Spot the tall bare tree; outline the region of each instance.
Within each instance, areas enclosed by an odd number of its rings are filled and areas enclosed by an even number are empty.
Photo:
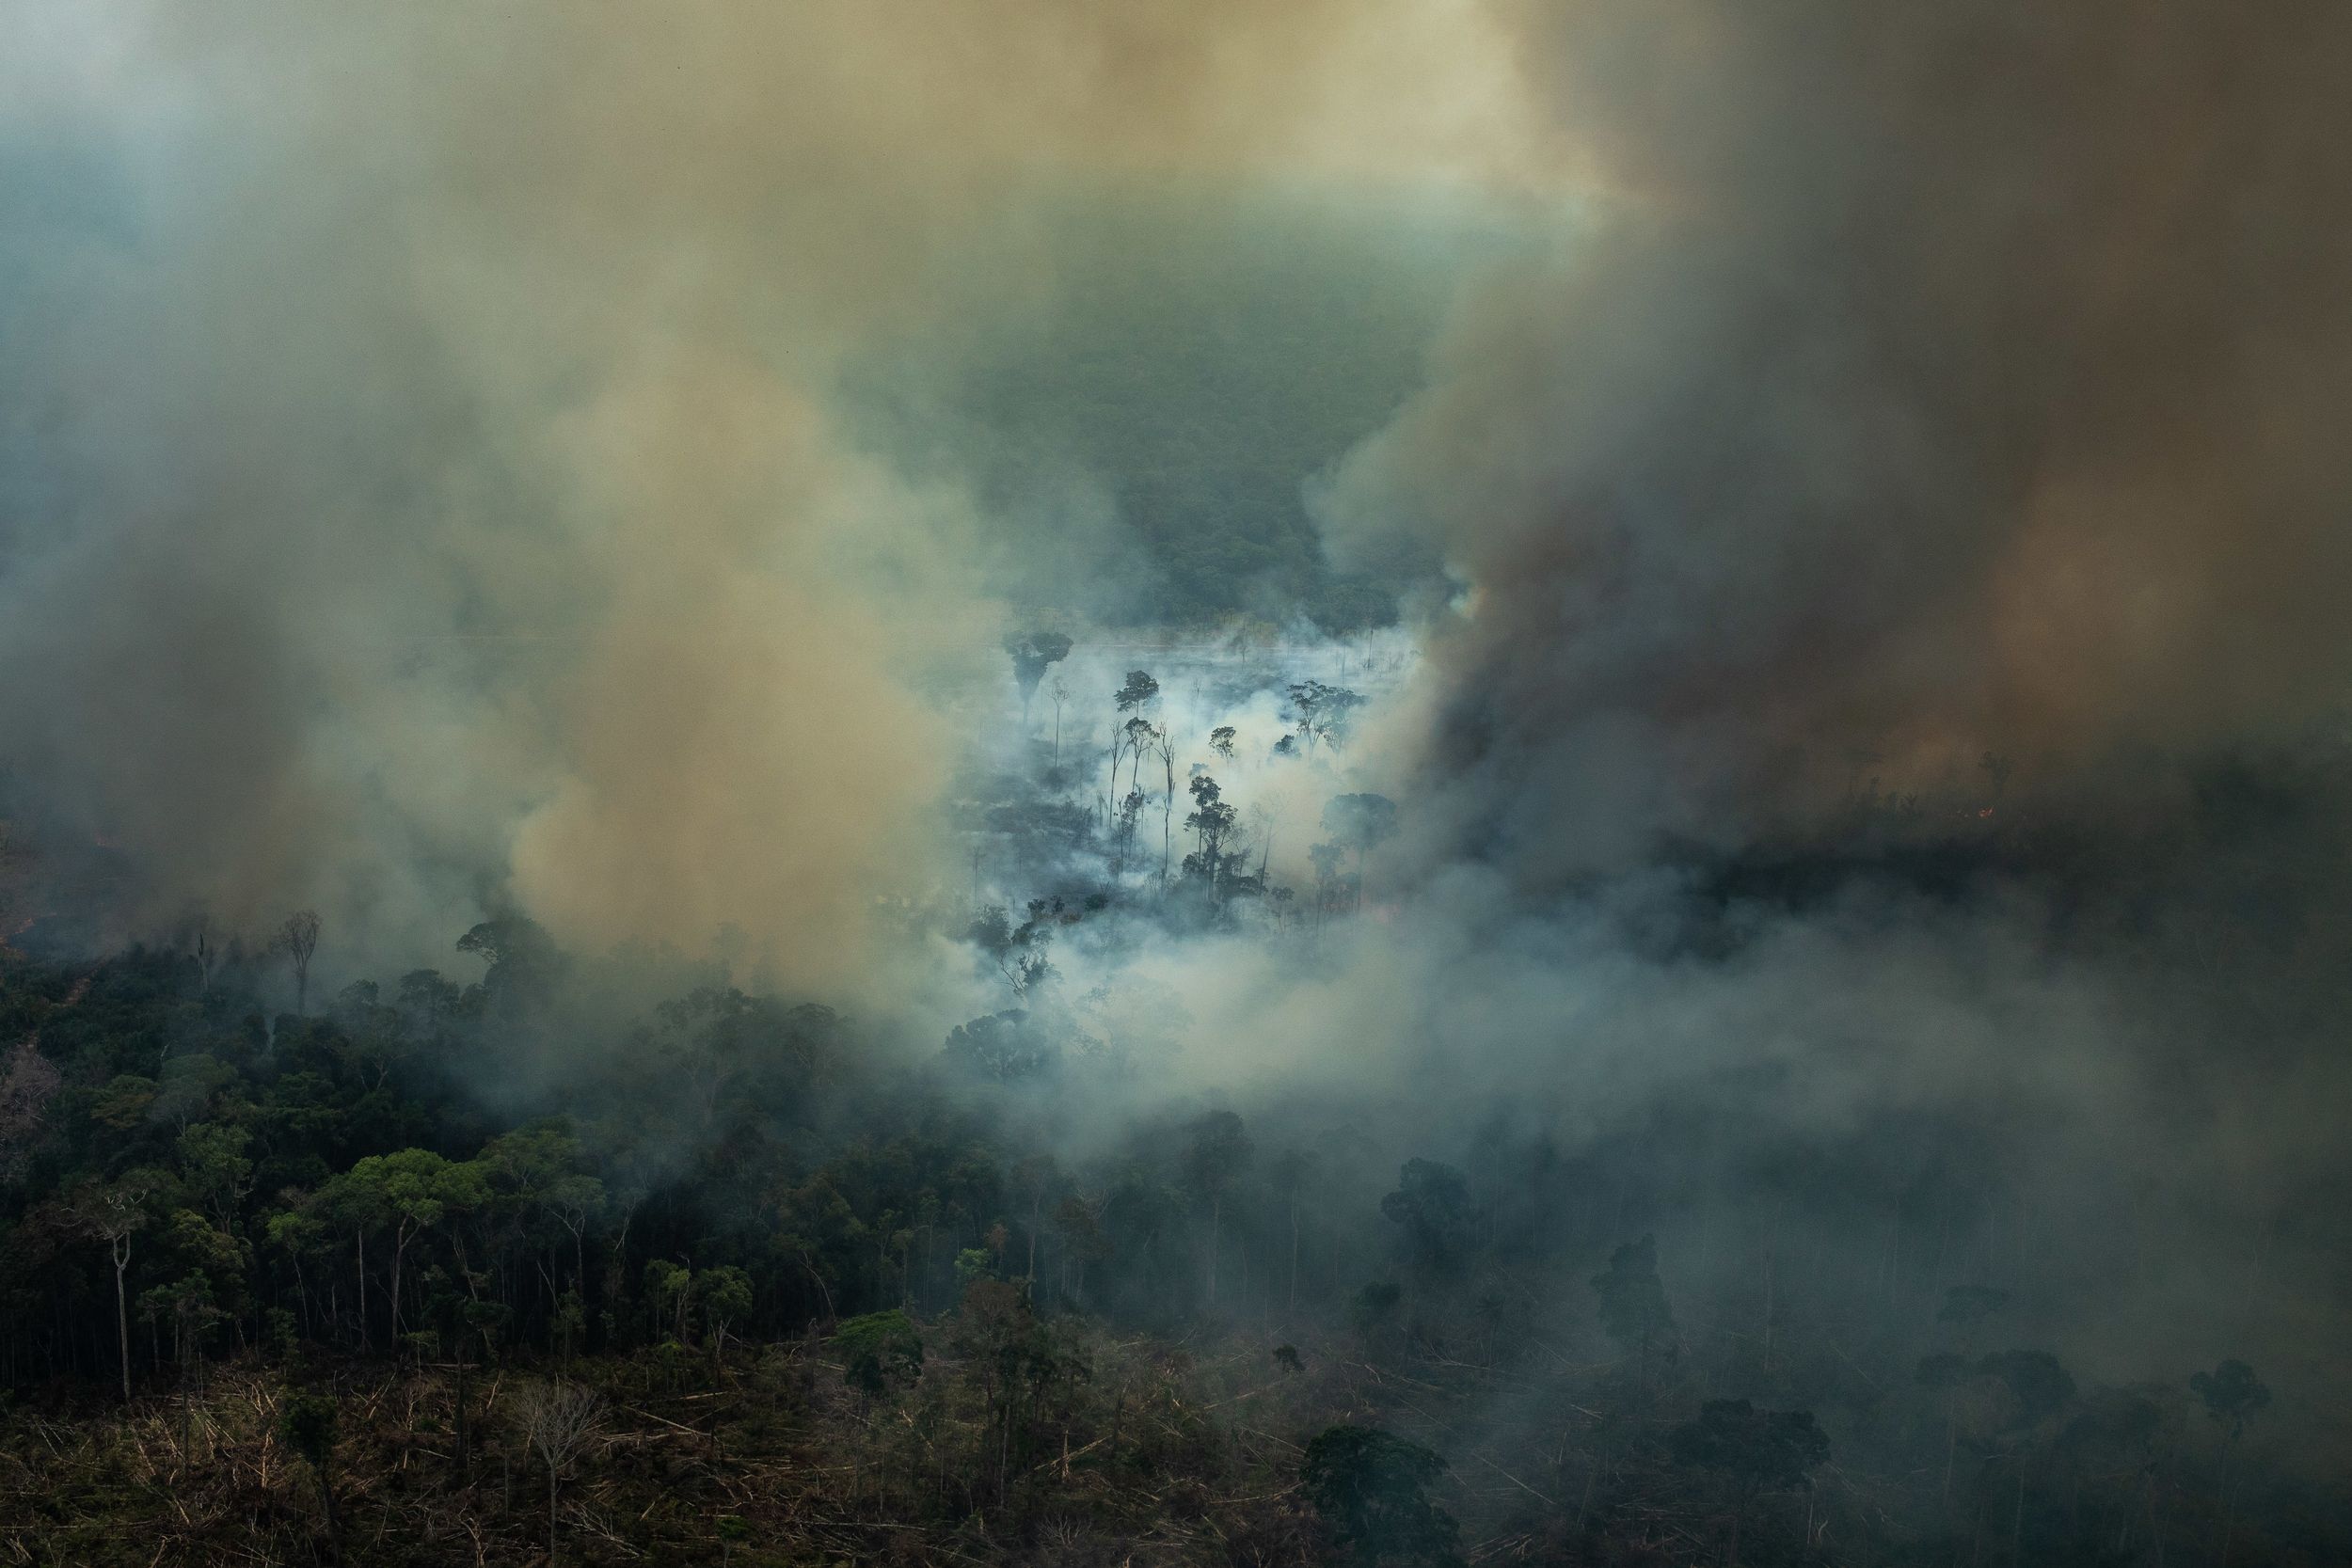
[[[195,919],[195,952],[199,973],[199,997],[208,997],[211,974],[217,958],[217,953],[212,942],[210,915],[199,912]]]
[[[1151,730],[1143,742],[1163,763],[1165,786],[1163,804],[1163,861],[1161,879],[1164,884],[1168,879],[1172,854],[1173,753],[1171,727],[1164,722]]]
[[[594,1389],[582,1384],[548,1380],[527,1386],[517,1397],[516,1412],[529,1443],[547,1465],[548,1480],[548,1560],[553,1562],[556,1551],[558,1485],[562,1470],[595,1433],[602,1400]]]
[[[1187,1183],[1209,1212],[1210,1225],[1205,1261],[1206,1299],[1212,1307],[1216,1303],[1223,1201],[1233,1193],[1251,1163],[1255,1148],[1247,1133],[1241,1117],[1228,1109],[1206,1113],[1193,1122],[1184,1162]]]
[[[5,948],[17,933],[24,899],[18,874],[24,859],[23,847],[8,822],[0,821],[0,948]]]
[[[307,1013],[307,985],[311,961],[316,950],[323,924],[317,911],[306,909],[289,915],[273,939],[273,949],[287,956],[297,985],[297,1015]]]
[[[116,1284],[121,1390],[126,1406],[131,1401],[125,1275],[132,1254],[132,1236],[148,1223],[146,1199],[154,1183],[145,1175],[135,1172],[117,1181],[85,1190],[74,1206],[75,1215],[85,1230],[108,1243]]]

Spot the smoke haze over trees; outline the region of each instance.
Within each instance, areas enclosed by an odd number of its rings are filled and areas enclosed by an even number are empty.
[[[2329,6],[1532,0],[1149,4],[398,8],[27,0],[0,11],[0,1443],[2,1549],[92,1561],[160,1540],[178,1560],[790,1560],[2300,1562],[2350,1550],[2352,1105],[2352,531],[2350,12]]]

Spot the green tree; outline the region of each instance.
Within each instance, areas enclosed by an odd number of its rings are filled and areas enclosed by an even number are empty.
[[[1433,1451],[1377,1429],[1343,1423],[1327,1428],[1309,1442],[1300,1467],[1301,1487],[1348,1561],[1365,1568],[1453,1568],[1460,1563],[1458,1527],[1450,1514],[1429,1498],[1428,1490],[1447,1470],[1444,1462]]]
[[[2004,1309],[2010,1297],[2006,1291],[1981,1286],[1955,1286],[1947,1290],[1937,1315],[1937,1322],[1951,1325],[1958,1353],[1931,1355],[1921,1360],[1915,1376],[1922,1385],[1945,1394],[1947,1433],[1947,1462],[1942,1489],[1948,1505],[1956,1462],[1961,1392],[1977,1373],[1967,1357],[1977,1328],[1985,1320]]]
[[[1398,1188],[1381,1198],[1382,1214],[1400,1227],[1412,1266],[1425,1278],[1436,1277],[1458,1267],[1470,1246],[1478,1213],[1462,1172],[1438,1162],[1416,1158],[1406,1162],[1400,1170]]]
[[[834,1338],[844,1357],[844,1382],[869,1399],[879,1399],[920,1377],[924,1363],[924,1343],[914,1323],[902,1310],[889,1309],[844,1320]]]
[[[1066,658],[1072,650],[1073,641],[1067,635],[1052,630],[1033,630],[1028,633],[1007,638],[1004,648],[1010,658],[1023,706],[1023,724],[1025,735],[1027,731],[1031,707],[1037,689],[1051,667]]]
[[[1982,1286],[1957,1286],[1947,1289],[1944,1302],[1938,1312],[1938,1321],[1953,1326],[1962,1352],[1967,1351],[1976,1326],[1987,1318],[2004,1309],[2009,1300],[2009,1291]]]
[[[649,1259],[644,1272],[645,1295],[658,1335],[666,1324],[671,1338],[682,1345],[688,1340],[689,1316],[693,1294],[694,1275],[689,1267],[664,1259]]]
[[[1389,1322],[1394,1315],[1402,1300],[1402,1288],[1392,1281],[1375,1281],[1362,1287],[1349,1304],[1349,1320],[1359,1333],[1369,1337]]]
[[[1159,683],[1147,672],[1136,670],[1127,672],[1123,684],[1114,695],[1115,708],[1121,714],[1132,713],[1154,701],[1160,692]]]
[[[210,1115],[216,1101],[239,1081],[236,1069],[208,1052],[197,1052],[169,1058],[161,1067],[149,1120],[168,1122],[181,1132]]]
[[[1087,1265],[1104,1262],[1114,1256],[1114,1248],[1101,1223],[1101,1204],[1074,1193],[1063,1198],[1054,1212],[1054,1226],[1060,1243],[1063,1296],[1081,1302],[1085,1301]],[[1074,1290],[1070,1279],[1070,1269],[1074,1262],[1077,1272]]]
[[[483,1000],[503,1004],[527,1001],[546,995],[563,973],[563,958],[552,939],[536,923],[518,915],[504,915],[470,927],[455,944],[459,951],[484,958],[486,967],[480,986]]]
[[[512,1313],[503,1303],[481,1295],[482,1278],[461,1265],[453,1272],[436,1264],[424,1272],[427,1284],[426,1306],[440,1342],[453,1354],[455,1372],[453,1403],[454,1418],[454,1468],[461,1481],[469,1474],[470,1422],[469,1377],[477,1343],[486,1355],[492,1353],[497,1334],[504,1327]]]
[[[1214,897],[1220,892],[1232,859],[1225,847],[1238,827],[1237,809],[1221,799],[1222,790],[1212,776],[1204,770],[1194,774],[1187,787],[1197,806],[1187,816],[1187,828],[1195,832],[1198,847],[1182,864],[1185,875],[1201,879]]]
[[[369,1275],[367,1260],[367,1238],[389,1223],[389,1211],[381,1185],[346,1171],[323,1184],[313,1198],[312,1209],[353,1238],[355,1284],[354,1309],[356,1336],[363,1351],[371,1344],[368,1301]]]
[[[310,1196],[289,1190],[290,1207],[269,1212],[263,1222],[263,1235],[269,1245],[278,1250],[294,1270],[295,1296],[306,1314],[312,1308],[304,1264],[306,1258],[319,1248],[328,1229],[317,1212],[318,1206]]]
[[[252,1304],[246,1285],[252,1264],[252,1249],[243,1239],[213,1225],[208,1217],[196,1210],[183,1208],[172,1211],[157,1238],[156,1254],[166,1273],[183,1276],[201,1276],[208,1281],[201,1290],[208,1306],[217,1307],[217,1313],[183,1313],[183,1323],[195,1333],[183,1338],[179,1348],[182,1354],[201,1350],[201,1333],[223,1316],[244,1317]]]
[[[252,1136],[245,1128],[226,1123],[203,1122],[190,1125],[179,1136],[177,1149],[181,1171],[191,1195],[206,1205],[221,1231],[234,1231],[245,1199],[251,1191],[253,1162],[246,1156]]]
[[[129,1132],[145,1125],[157,1096],[158,1086],[154,1079],[137,1075],[122,1074],[114,1077],[92,1094],[89,1103],[89,1115],[94,1121],[118,1132]]]
[[[1324,916],[1342,907],[1346,900],[1347,886],[1343,878],[1344,847],[1339,844],[1326,841],[1310,846],[1309,859],[1316,877],[1316,909],[1318,930]]]
[[[1310,757],[1319,740],[1336,745],[1344,739],[1350,714],[1365,701],[1358,692],[1310,679],[1292,682],[1286,689],[1290,716],[1296,726],[1296,739]]]
[[[1214,1306],[1217,1295],[1217,1274],[1221,1242],[1221,1219],[1225,1203],[1250,1165],[1255,1148],[1239,1116],[1228,1109],[1204,1113],[1190,1127],[1184,1161],[1185,1180],[1197,1201],[1209,1210],[1210,1225],[1205,1265],[1206,1300]]]
[[[574,1289],[583,1294],[588,1291],[584,1252],[585,1233],[599,1222],[608,1203],[604,1181],[581,1169],[584,1159],[578,1138],[564,1121],[548,1121],[509,1132],[485,1146],[477,1160],[495,1199],[517,1220],[543,1220],[570,1242],[575,1262]]]
[[[1289,1243],[1286,1308],[1294,1311],[1296,1307],[1300,1253],[1300,1199],[1311,1171],[1313,1157],[1305,1151],[1293,1148],[1283,1149],[1272,1164],[1271,1173],[1274,1188],[1283,1198]]]
[[[1047,1394],[1056,1384],[1081,1381],[1086,1374],[1085,1363],[1059,1345],[1050,1328],[1037,1318],[1025,1288],[1015,1282],[976,1276],[967,1284],[955,1321],[953,1346],[979,1383],[983,1407],[987,1411],[997,1495],[1002,1500],[1013,1470],[1029,1453]]]
[[[1810,1412],[1757,1410],[1747,1400],[1705,1402],[1698,1418],[1676,1427],[1670,1436],[1670,1449],[1678,1464],[1714,1472],[1727,1481],[1733,1497],[1733,1513],[1725,1563],[1737,1566],[1742,1523],[1756,1497],[1763,1491],[1799,1489],[1808,1484],[1808,1472],[1827,1460],[1830,1445]]]
[[[1123,684],[1113,695],[1115,713],[1113,727],[1109,798],[1118,798],[1118,769],[1120,759],[1136,741],[1137,723],[1149,724],[1140,712],[1159,696],[1159,684],[1147,671],[1136,670],[1127,673]],[[1137,751],[1138,767],[1141,753]]]
[[[85,1187],[74,1198],[72,1209],[76,1220],[87,1232],[108,1244],[117,1298],[121,1394],[126,1406],[131,1399],[126,1274],[132,1255],[132,1237],[149,1223],[148,1198],[162,1183],[157,1172],[135,1171],[115,1181]]]
[[[419,1235],[438,1229],[453,1213],[473,1211],[487,1201],[491,1192],[481,1165],[471,1162],[454,1162],[424,1148],[410,1148],[386,1155],[365,1157],[330,1184],[329,1204],[361,1230],[389,1227],[394,1235],[389,1291],[392,1333],[396,1342],[400,1337],[404,1294],[404,1266],[408,1246]]]
[[[2233,1358],[2222,1360],[2213,1371],[2193,1374],[2188,1385],[2205,1407],[2210,1418],[2227,1429],[2230,1441],[2238,1440],[2249,1419],[2271,1402],[2271,1393],[2247,1362]]]
[[[685,1086],[705,1132],[759,1111],[763,1104],[803,1090],[819,1069],[835,1015],[818,1006],[788,1006],[771,998],[750,996],[733,987],[703,987],[657,1007],[653,1051]]]
[[[695,1283],[695,1294],[711,1344],[714,1376],[723,1369],[727,1333],[731,1325],[750,1316],[754,1307],[754,1292],[751,1277],[741,1267],[724,1263],[702,1271]]]
[[[310,1468],[320,1494],[330,1562],[341,1560],[341,1538],[335,1497],[333,1455],[338,1434],[338,1410],[332,1398],[306,1393],[291,1393],[280,1400],[276,1428],[277,1437],[301,1457]]]
[[[1612,1253],[1607,1269],[1590,1279],[1597,1299],[1603,1329],[1622,1349],[1638,1354],[1638,1386],[1646,1390],[1649,1355],[1656,1342],[1675,1332],[1672,1312],[1656,1268],[1655,1238],[1646,1234],[1638,1241],[1622,1244]]]
[[[2225,1568],[2233,1544],[2234,1517],[2229,1473],[2230,1460],[2250,1418],[2270,1403],[2271,1393],[2247,1362],[2233,1358],[2222,1360],[2212,1373],[2199,1372],[2190,1377],[2190,1388],[2204,1405],[2210,1418],[2227,1429],[2217,1483],[2223,1502],[2224,1532],[2220,1560]]]
[[[2009,1432],[2024,1432],[2038,1426],[2067,1405],[2076,1393],[2074,1380],[2055,1356],[2045,1351],[2011,1350],[1985,1355],[1976,1366],[1977,1376],[1996,1380],[2009,1395],[2009,1408],[2000,1429]]]

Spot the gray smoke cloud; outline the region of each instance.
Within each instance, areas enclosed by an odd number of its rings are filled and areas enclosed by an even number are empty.
[[[2194,745],[2289,732],[2342,702],[2352,640],[2339,599],[2352,578],[2352,537],[2338,524],[2352,479],[2340,431],[2352,402],[2352,319],[2343,306],[2352,114],[2324,78],[2352,38],[2341,8],[2170,8],[1691,4],[1522,6],[1530,85],[1597,192],[1585,228],[1557,257],[1472,292],[1417,404],[1332,479],[1320,503],[1339,543],[1407,533],[1436,541],[1471,588],[1471,612],[1446,639],[1423,779],[1448,798],[1450,817],[1539,879],[1637,857],[1668,833],[1722,845],[1820,816],[1851,788],[1857,751],[1894,786],[1931,786],[1994,750],[2017,758],[2021,786],[2134,742]]]
[[[2023,1287],[2027,1331],[2107,1377],[2172,1375],[2234,1342],[2328,1388],[2341,1383],[2342,1051],[2345,759],[2352,493],[2352,322],[2339,285],[2352,240],[2352,112],[2320,63],[2352,49],[2352,17],[2338,8],[1940,6],[1534,3],[1514,7],[1529,93],[1549,111],[1578,217],[1552,257],[1502,267],[1466,291],[1415,402],[1315,488],[1326,534],[1342,553],[1412,539],[1440,550],[1463,590],[1367,771],[1405,800],[1419,894],[1323,981],[1246,988],[1219,1028],[1273,1016],[1301,1042],[1294,1067],[1335,1095],[1362,1071],[1414,1085],[1396,1135],[1474,1158],[1502,1122],[1626,1158],[1678,1266],[1727,1232],[1745,1267],[1798,1214],[1858,1294],[1902,1270],[1903,1191],[1963,1192],[1977,1238],[1936,1269]]]

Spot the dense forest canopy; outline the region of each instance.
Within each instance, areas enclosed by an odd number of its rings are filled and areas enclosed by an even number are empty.
[[[31,0],[0,13],[0,1560],[31,1563],[2110,1564],[2337,1562],[2350,1553],[2352,911],[2350,317],[2348,13],[2324,6],[1768,3],[874,4],[395,9]]]

